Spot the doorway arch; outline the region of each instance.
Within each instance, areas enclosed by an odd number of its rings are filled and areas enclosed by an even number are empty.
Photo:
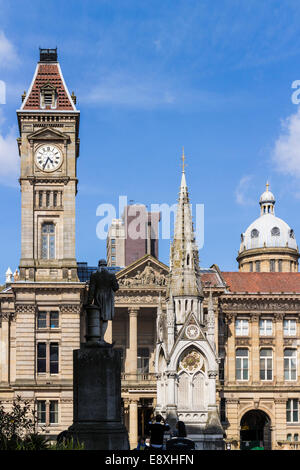
[[[241,450],[249,450],[256,447],[262,447],[266,450],[271,450],[271,419],[264,411],[260,410],[251,410],[246,412],[241,419],[240,426],[240,432]]]

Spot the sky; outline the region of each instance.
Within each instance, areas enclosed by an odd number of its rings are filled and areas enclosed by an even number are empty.
[[[240,235],[260,213],[258,201],[268,179],[276,200],[275,213],[290,225],[300,240],[300,111],[297,102],[297,82],[300,78],[300,5],[298,1],[256,0],[159,0],[36,1],[0,0],[0,83],[6,87],[6,102],[0,105],[0,190],[1,212],[0,237],[0,284],[9,265],[13,271],[18,267],[20,256],[21,198],[19,184],[19,161],[16,142],[18,135],[16,112],[20,105],[23,91],[28,90],[39,56],[39,47],[57,47],[60,64],[69,90],[77,95],[77,106],[80,110],[80,156],[78,162],[78,193],[76,199],[76,259],[94,265],[106,254],[106,242],[97,237],[96,230],[99,220],[97,209],[100,204],[108,203],[118,207],[118,198],[122,195],[133,201],[146,204],[174,204],[177,200],[181,175],[181,152],[184,145],[186,157],[186,174],[192,205],[204,204],[204,243],[200,251],[200,265],[205,268],[215,263],[224,271],[237,271],[236,258],[240,242]],[[159,259],[168,264],[170,240],[160,240]]]

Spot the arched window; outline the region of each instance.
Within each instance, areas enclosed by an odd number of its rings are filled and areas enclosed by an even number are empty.
[[[187,266],[189,266],[190,260],[190,256],[191,255],[187,254]]]
[[[280,229],[277,227],[273,227],[271,231],[271,236],[280,236]]]
[[[290,238],[294,238],[293,239],[295,238],[294,231],[293,229],[290,229],[289,234]]]
[[[50,222],[49,222],[42,224],[42,230],[41,251],[41,255],[42,259],[55,259],[55,227],[54,223]]]
[[[189,407],[189,379],[190,381],[189,375],[185,372],[184,372],[179,376],[178,385],[178,407],[181,409],[188,409]]]
[[[199,372],[198,371],[193,378],[193,391],[192,395],[193,405],[193,409],[201,409],[204,405],[204,379],[203,375]]]
[[[259,231],[257,229],[253,229],[251,232],[251,238],[258,238],[259,234]]]

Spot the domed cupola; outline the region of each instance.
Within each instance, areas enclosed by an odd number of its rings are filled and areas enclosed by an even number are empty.
[[[260,198],[259,203],[261,207],[261,215],[270,214],[270,213],[275,215],[274,208],[275,202],[275,198],[272,192],[269,191],[269,184],[267,181],[266,187],[266,191],[262,194]]]
[[[290,228],[288,224],[281,219],[275,216],[275,198],[273,194],[269,189],[269,185],[267,182],[266,190],[261,196],[259,202],[261,209],[261,216],[253,222],[241,236],[241,241],[240,248],[237,259],[240,271],[275,272],[293,272],[298,271],[298,264],[299,252],[293,229]]]

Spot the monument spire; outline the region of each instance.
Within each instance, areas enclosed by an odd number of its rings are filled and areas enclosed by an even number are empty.
[[[182,175],[177,208],[174,232],[174,238],[171,246],[170,255],[170,265],[171,269],[170,278],[170,285],[173,296],[184,295],[203,296],[199,275],[199,265],[198,248],[195,239],[191,210],[185,172],[185,157],[183,148],[182,159]]]

